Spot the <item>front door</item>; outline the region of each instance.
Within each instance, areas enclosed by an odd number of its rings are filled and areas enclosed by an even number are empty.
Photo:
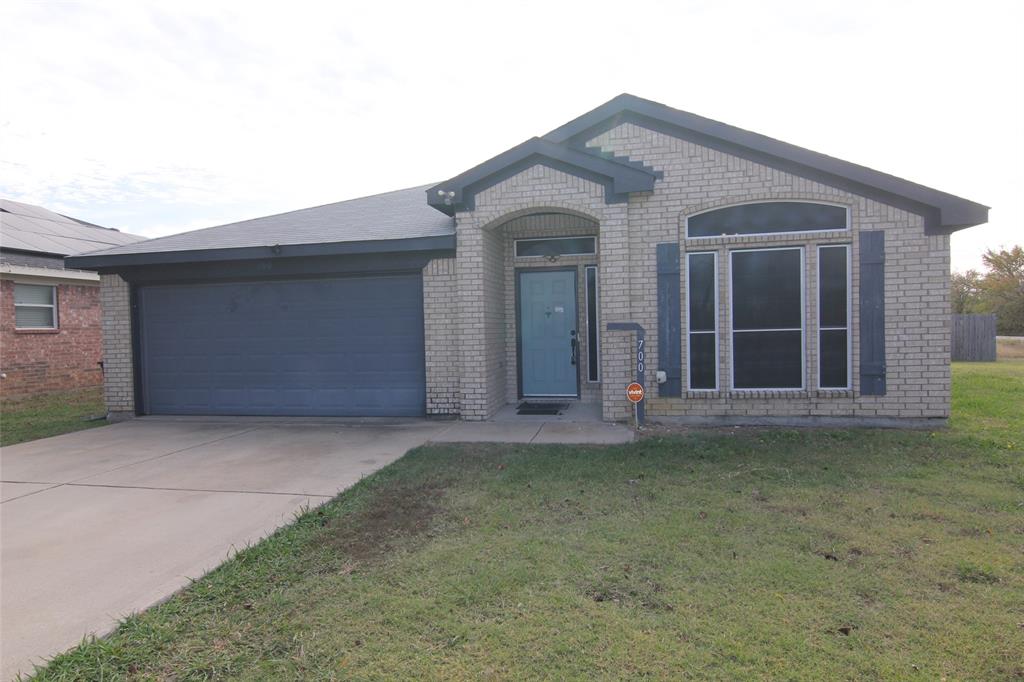
[[[518,277],[519,309],[518,313],[520,354],[521,392],[524,397],[578,397],[578,361],[576,270],[539,271],[519,271]]]

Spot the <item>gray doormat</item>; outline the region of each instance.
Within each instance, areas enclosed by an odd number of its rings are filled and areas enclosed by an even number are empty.
[[[568,408],[569,403],[535,402],[530,402],[526,401],[519,404],[517,408],[517,415],[521,415],[536,416],[540,415],[545,416],[553,416],[561,414],[564,410]]]

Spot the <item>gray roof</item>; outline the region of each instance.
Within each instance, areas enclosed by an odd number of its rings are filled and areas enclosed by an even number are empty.
[[[631,192],[650,191],[661,174],[625,157],[610,156],[586,146],[588,140],[625,120],[718,149],[923,215],[926,234],[947,233],[987,221],[988,207],[946,193],[647,100],[623,94],[540,138],[533,138],[440,185],[428,185],[228,224],[83,254],[66,260],[70,267],[110,269],[130,266],[289,257],[455,250],[455,211],[472,208],[474,194],[533,164],[542,163],[604,184],[606,203],[624,201]]]
[[[812,151],[762,135],[625,93],[543,136],[549,142],[580,148],[590,139],[624,122],[632,123],[746,158],[895,206],[924,216],[926,234],[945,234],[987,222],[990,207],[865,167]]]
[[[75,255],[99,249],[142,241],[143,237],[95,225],[68,217],[41,207],[0,198],[0,248],[7,249],[64,256]]]
[[[423,200],[426,185],[310,208],[192,231],[125,245],[88,254],[88,258],[107,260],[111,257],[179,252],[217,251],[268,247],[401,240],[414,238],[451,237],[455,232],[454,218],[438,213]]]

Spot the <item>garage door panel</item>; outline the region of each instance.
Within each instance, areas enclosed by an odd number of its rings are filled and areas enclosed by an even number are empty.
[[[139,289],[145,411],[156,414],[214,414],[392,416],[422,415],[425,410],[425,393],[421,278],[413,275],[314,280],[147,286]]]

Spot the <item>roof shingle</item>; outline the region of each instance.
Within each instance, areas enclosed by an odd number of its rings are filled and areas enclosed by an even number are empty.
[[[68,217],[41,207],[6,199],[0,199],[0,248],[67,256],[142,241],[144,237],[94,225]]]
[[[207,228],[125,245],[89,254],[89,256],[118,256],[139,254],[334,243],[402,239],[453,235],[455,231],[454,219],[437,212],[424,201],[425,186],[421,186]]]

